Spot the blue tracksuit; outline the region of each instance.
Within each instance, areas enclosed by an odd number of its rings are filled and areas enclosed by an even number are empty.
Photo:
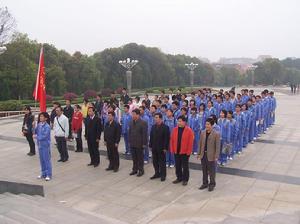
[[[51,155],[51,128],[49,124],[45,122],[43,123],[39,122],[35,130],[36,138],[39,151],[39,156],[41,168],[41,175],[43,178],[48,177],[52,178],[52,174]]]
[[[220,116],[220,114],[221,110],[225,109],[225,107],[224,103],[216,103],[215,102],[214,107],[216,110],[216,115],[218,119]]]
[[[197,153],[198,152],[198,148],[200,137],[200,130],[201,132],[200,125],[200,118],[198,114],[193,115],[191,114],[188,119],[188,123],[189,127],[193,130],[194,134],[193,151],[193,153]]]
[[[209,117],[214,114],[214,115],[218,115],[216,113],[216,109],[213,107],[209,108],[206,108],[207,117]]]
[[[245,125],[244,126],[245,121],[244,118],[243,113],[241,113],[238,115],[235,111],[234,116],[235,121],[236,119],[236,123],[238,127],[237,142],[236,147],[237,145],[236,152],[238,152],[238,153],[242,151],[243,143],[243,137]]]
[[[228,140],[228,128],[229,124],[227,119],[225,118],[219,118],[218,120],[218,124],[220,127],[220,133],[221,147],[219,159],[220,163],[223,164],[227,162],[227,155],[224,150],[225,150],[226,143],[225,145],[227,138]]]
[[[242,95],[242,100],[241,98],[242,104],[247,104],[247,103],[249,99],[249,95]]]
[[[254,140],[255,134],[256,118],[256,107],[257,106],[253,105],[252,106],[248,108],[249,114],[250,125],[249,128],[249,142],[252,142]]]
[[[232,105],[230,101],[225,101],[223,102],[224,108],[227,112],[228,111],[232,110]]]
[[[277,106],[277,102],[275,97],[270,97],[271,101],[271,115],[270,124],[273,125],[274,125],[275,121],[275,111]]]
[[[128,137],[129,129],[129,125],[132,120],[132,116],[128,113],[123,113],[121,119],[122,130],[122,134],[124,138],[125,146],[125,153],[128,154],[130,153],[129,141]]]
[[[151,121],[152,119],[152,115],[151,118],[145,114],[141,116],[140,116],[142,120],[144,120],[147,124],[148,136],[148,140],[149,138],[151,129],[152,125],[151,127],[152,121]],[[147,161],[148,163],[149,159],[149,149],[147,145],[144,151],[144,161]]]
[[[262,123],[261,123],[263,116],[263,106],[261,102],[257,102],[256,105],[256,137],[258,137],[262,132]]]
[[[207,117],[208,119],[206,111],[202,111],[204,112],[200,112],[198,113],[199,117],[200,129],[201,131],[205,130],[205,125]]]
[[[178,110],[174,110],[173,113],[175,120],[177,120],[177,119],[180,115],[181,111],[180,113],[180,109],[176,109]]]
[[[235,109],[235,108],[237,104],[237,100],[234,98],[235,99],[230,98],[231,109],[234,113]]]
[[[227,145],[228,143],[231,148],[231,151],[229,156],[232,157],[233,157],[236,152],[237,146],[237,140],[239,129],[238,131],[238,126],[235,119],[230,119],[232,120],[227,119],[228,121],[228,133],[226,143]]]
[[[251,115],[250,111],[246,110],[247,111],[243,111],[242,113],[244,117],[244,126],[243,143],[243,147],[245,148],[249,142],[249,134],[251,122]]]
[[[174,117],[168,118],[167,116],[164,121],[164,124],[168,126],[169,128],[170,134],[171,134],[173,130],[176,125],[175,126],[175,121]],[[171,150],[168,150],[166,157],[166,164],[169,165],[175,165],[175,161],[174,154],[169,151]]]

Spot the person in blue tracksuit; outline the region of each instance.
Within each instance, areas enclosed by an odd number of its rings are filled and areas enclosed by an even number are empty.
[[[225,109],[222,96],[220,95],[217,96],[217,101],[214,105],[214,107],[216,110],[216,115],[218,119],[220,116],[220,112],[224,109]]]
[[[181,111],[180,113],[179,102],[177,101],[173,101],[172,104],[173,115],[176,120],[177,120],[178,116],[179,118]]]
[[[167,110],[168,108],[166,104],[162,104],[161,106],[160,113],[161,113],[163,117],[163,121],[165,119]]]
[[[262,97],[261,102],[262,100],[263,110],[263,122],[262,124],[263,132],[265,135],[267,128],[268,118],[269,106],[269,102],[266,96],[266,92],[264,90],[261,94]]]
[[[175,118],[174,118],[172,109],[168,109],[166,113],[166,116],[164,120],[164,124],[168,126],[169,128],[170,134],[171,134],[175,126],[176,122]],[[174,154],[168,150],[166,156],[166,166],[170,166],[168,167],[173,168],[175,164],[175,161]]]
[[[238,127],[237,142],[236,147],[236,151],[239,155],[242,151],[243,143],[244,123],[244,117],[241,111],[241,105],[237,104],[236,107],[235,113],[234,114],[234,118]]]
[[[242,104],[247,104],[247,103],[250,98],[248,94],[248,89],[244,89],[243,91],[242,89]]]
[[[218,124],[220,127],[220,133],[221,147],[219,159],[219,163],[223,166],[226,164],[227,160],[226,143],[226,142],[228,138],[228,126],[229,124],[227,118],[226,120],[227,115],[227,111],[225,110],[221,110],[220,114],[220,118],[218,120]]]
[[[256,117],[256,105],[253,105],[252,103],[252,99],[249,99],[247,103],[249,114],[249,120],[250,124],[249,128],[249,132],[248,139],[249,137],[249,141],[252,145],[254,142],[255,133]]]
[[[242,107],[242,111],[244,122],[244,126],[243,141],[242,146],[243,144],[243,148],[246,148],[249,142],[249,136],[251,121],[251,115],[249,109],[248,111],[248,106],[247,104],[243,104]]]
[[[201,103],[199,107],[199,114],[198,112],[200,124],[200,129],[201,131],[205,130],[205,125],[207,117],[208,118],[205,108],[205,104],[203,103]]]
[[[197,108],[195,107],[193,107],[189,110],[191,110],[191,114],[189,115],[188,122],[189,127],[193,130],[194,136],[193,147],[193,151],[192,151],[194,155],[197,155],[198,153],[199,148],[200,132],[201,131],[200,126],[200,118],[198,114],[197,113]]]
[[[277,106],[277,102],[275,96],[274,98],[274,93],[272,90],[270,93],[270,98],[272,103],[271,104],[271,115],[270,124],[273,125],[275,124],[275,111]]]
[[[256,98],[257,111],[256,112],[256,137],[259,138],[263,131],[263,105],[261,101],[261,96],[259,95],[257,95]]]
[[[41,175],[37,177],[40,179],[44,178],[47,181],[51,180],[52,176],[51,152],[51,128],[49,124],[50,122],[50,118],[48,114],[49,113],[43,112],[39,114],[39,123],[38,123],[36,128],[35,129],[35,135],[37,142],[39,152],[39,156],[41,168]]]
[[[207,103],[206,112],[208,117],[210,117],[212,115],[216,115],[217,117],[216,112],[216,110],[213,106],[213,102],[212,101],[208,101]]]
[[[225,100],[223,101],[224,107],[224,108],[227,112],[231,110],[232,112],[232,106],[230,100],[230,94],[229,93],[225,93]]]
[[[231,104],[231,110],[234,111],[235,111],[235,106],[236,108],[237,101],[235,97],[235,93],[232,89],[231,91],[229,91],[230,96],[230,100],[229,100]]]
[[[148,134],[147,138],[149,138],[149,127],[151,124],[150,118],[147,114],[146,116],[145,109],[147,109],[143,106],[141,106],[139,107],[140,113],[140,117],[142,120],[146,122],[147,126]],[[149,148],[146,146],[144,150],[144,163],[148,163],[149,161]],[[151,117],[151,112],[150,115]]]
[[[215,131],[219,133],[221,132],[220,126],[218,124],[218,120],[215,114],[213,114],[209,117],[212,118],[214,122],[213,129]]]
[[[237,151],[237,143],[238,131],[239,133],[238,127],[236,121],[233,117],[233,111],[229,110],[227,114],[228,126],[228,133],[226,141],[226,145],[228,156],[226,157],[230,160],[232,160],[234,156],[234,155]]]
[[[130,113],[129,112],[129,105],[124,105],[124,113],[122,115],[121,119],[122,135],[124,139],[125,145],[125,154],[128,155],[130,154],[129,139],[128,140],[129,129],[129,125],[132,120],[132,117]]]

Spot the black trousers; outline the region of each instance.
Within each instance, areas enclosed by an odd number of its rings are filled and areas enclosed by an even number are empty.
[[[142,148],[131,148],[131,154],[133,162],[133,166],[132,170],[135,172],[138,171],[142,171],[143,173],[144,169],[144,149]]]
[[[152,148],[152,154],[153,166],[155,171],[155,175],[164,178],[166,177],[166,155],[164,151],[162,150],[153,150]]]
[[[73,119],[69,120],[69,134],[68,138],[71,139],[73,138],[72,133],[72,120]]]
[[[99,143],[95,141],[97,140],[95,139],[93,140],[89,139],[87,140],[89,155],[90,153],[91,164],[95,165],[99,165],[100,161],[99,147]]]
[[[188,182],[189,178],[189,157],[191,156],[184,154],[175,154],[175,161],[176,173],[177,179],[181,181],[185,181]]]
[[[109,164],[108,168],[115,169],[113,170],[118,170],[119,168],[119,156],[118,149],[115,145],[114,143],[107,143],[107,155],[109,160]]]
[[[60,159],[64,161],[68,160],[69,158],[69,157],[67,149],[67,145],[65,137],[55,137],[57,145],[58,150],[60,154]]]
[[[203,185],[208,185],[215,186],[216,184],[215,180],[216,172],[216,162],[214,161],[208,161],[207,154],[208,153],[204,153],[204,155],[202,159],[201,160],[202,169],[203,175]],[[208,175],[210,178],[210,183],[208,183]]]
[[[32,133],[26,133],[25,136],[29,144],[30,148],[30,153],[36,154],[35,153],[35,144],[33,138]]]
[[[80,129],[77,131],[77,135],[75,139],[76,139],[76,150],[82,152],[83,150],[82,135],[82,129]]]

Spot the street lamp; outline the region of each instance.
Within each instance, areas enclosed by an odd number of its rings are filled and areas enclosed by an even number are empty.
[[[138,60],[132,60],[129,58],[125,59],[127,60],[120,60],[119,63],[120,64],[125,68],[126,68],[127,72],[126,70],[127,86],[129,96],[131,96],[132,80],[132,71],[131,71],[134,66],[138,63]]]
[[[249,68],[249,69],[251,72],[251,78],[252,86],[254,86],[254,73],[255,69],[259,66],[255,65],[251,65]]]
[[[193,89],[194,85],[194,72],[195,68],[199,65],[197,64],[196,64],[192,62],[193,63],[187,64],[184,65],[190,70],[190,81],[191,89]]]
[[[0,55],[4,53],[7,49],[5,46],[1,46],[3,47],[0,47]]]

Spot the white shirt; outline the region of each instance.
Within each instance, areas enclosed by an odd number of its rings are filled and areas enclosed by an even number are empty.
[[[58,116],[55,117],[54,122],[53,131],[54,129],[54,136],[59,137],[66,137],[66,139],[69,135],[69,122],[68,118],[64,115],[63,114],[58,117]],[[64,131],[62,129],[63,127]],[[58,122],[59,120],[59,124]]]

